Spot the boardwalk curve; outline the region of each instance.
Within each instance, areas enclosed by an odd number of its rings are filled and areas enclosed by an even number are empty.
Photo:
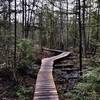
[[[59,55],[47,58],[42,59],[42,62],[41,67],[38,74],[36,83],[34,96],[33,100],[59,100],[59,99],[56,88],[54,81],[53,76],[52,74],[54,61],[61,58],[66,57],[71,53],[69,52],[64,52],[60,54]]]

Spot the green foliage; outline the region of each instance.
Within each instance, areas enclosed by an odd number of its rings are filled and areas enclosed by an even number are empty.
[[[18,86],[17,89],[16,94],[18,98],[18,100],[29,100],[29,96],[28,95],[32,93],[32,89],[34,88],[30,87]]]
[[[68,93],[66,93],[66,96],[70,98],[70,100],[96,100],[96,93],[93,89],[91,84],[85,83],[80,83],[76,85],[75,89],[71,91]]]
[[[92,39],[96,39],[97,36],[97,28],[100,23],[98,20],[100,18],[100,15],[98,15],[97,11],[94,11],[91,13],[91,22],[90,23],[92,26],[91,26],[91,32],[92,34],[91,34],[91,41]],[[98,40],[100,40],[98,39]],[[96,41],[97,41],[97,40]]]
[[[71,99],[69,100],[98,100],[100,99],[96,96],[99,94],[100,94],[100,63],[99,65],[95,63],[96,59],[94,59],[98,57],[97,56],[93,58],[91,62],[90,67],[89,65],[87,70],[85,70],[84,76],[83,74],[83,78],[74,88],[74,89],[67,93],[65,95]]]
[[[28,39],[20,39],[22,40],[18,40],[17,43],[17,54],[19,58],[19,62],[17,63],[19,63],[18,67],[25,67],[30,66],[33,61],[32,52],[33,51],[32,48],[33,50],[32,45],[32,41]]]

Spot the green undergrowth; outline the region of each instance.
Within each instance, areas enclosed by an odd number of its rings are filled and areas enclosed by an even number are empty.
[[[84,69],[83,73],[83,77],[82,78],[76,85],[73,90],[72,90],[68,92],[64,95],[65,97],[71,100],[100,100],[100,63],[97,63],[100,57],[100,55],[97,55],[92,58],[91,59],[90,63],[87,67],[87,69]]]
[[[18,98],[18,100],[28,100],[32,99],[33,87],[28,87],[19,85],[16,89],[16,95]]]
[[[35,72],[34,71],[34,66],[38,65],[36,63],[36,59],[35,61],[36,58],[33,53],[34,49],[33,51],[33,44],[31,39],[18,39],[17,44],[17,65],[16,69],[18,73],[20,73],[24,74],[24,72],[27,73],[31,71]]]
[[[31,64],[34,60],[32,54],[32,48],[33,50],[32,45],[32,41],[29,39],[19,39],[17,42],[17,49],[18,63],[18,67],[21,67],[25,66],[23,67],[27,66],[31,65]]]

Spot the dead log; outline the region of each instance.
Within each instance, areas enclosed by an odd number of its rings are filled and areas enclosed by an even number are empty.
[[[77,68],[64,68],[60,70],[63,71],[71,71],[69,72],[75,71],[79,71],[81,69]]]
[[[69,67],[71,68],[75,65],[71,64],[56,64],[55,63],[54,68],[68,68]]]

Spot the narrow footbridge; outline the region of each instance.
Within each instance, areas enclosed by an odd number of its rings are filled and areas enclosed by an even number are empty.
[[[41,67],[38,74],[36,83],[34,96],[33,100],[59,100],[59,99],[56,88],[54,81],[53,76],[52,74],[54,61],[68,56],[69,54],[70,56],[70,52],[64,52],[60,54],[59,55],[47,58],[42,59],[42,62]]]

